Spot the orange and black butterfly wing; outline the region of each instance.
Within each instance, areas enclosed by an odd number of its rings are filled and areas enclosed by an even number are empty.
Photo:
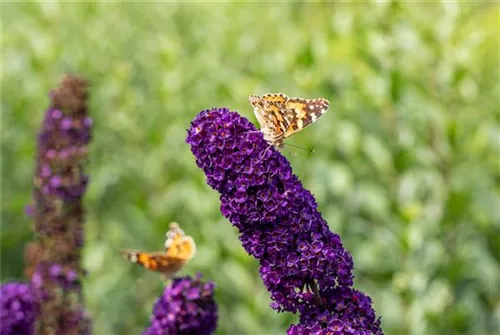
[[[285,131],[289,126],[292,118],[287,114],[286,104],[288,97],[281,93],[276,94],[267,94],[262,97],[262,118],[265,119],[264,124],[261,123],[264,132],[271,135],[274,142],[284,137]]]
[[[185,260],[177,257],[173,257],[169,256],[164,252],[155,252],[151,253],[139,251],[124,250],[122,253],[126,259],[134,263],[138,264],[147,269],[151,271],[160,272],[170,272],[173,270],[180,269],[185,262]]]
[[[285,110],[286,108],[286,118],[288,118],[288,126],[284,134],[284,138],[289,137],[315,122],[326,112],[329,106],[329,101],[321,98],[315,99],[289,98],[286,103]]]

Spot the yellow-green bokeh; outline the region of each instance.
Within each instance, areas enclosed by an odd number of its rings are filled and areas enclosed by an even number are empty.
[[[387,335],[494,334],[500,325],[499,158],[499,8],[497,3],[434,2],[379,2],[337,3],[114,3],[2,3],[2,203],[1,258],[2,282],[22,278],[22,246],[32,238],[31,223],[22,210],[30,200],[37,130],[48,102],[47,94],[65,71],[86,76],[92,82],[90,109],[95,124],[89,164],[90,184],[85,200],[87,215],[84,263],[90,275],[85,280],[85,300],[94,322],[94,335],[138,334],[146,327],[153,303],[163,288],[158,276],[125,262],[119,255],[120,248],[160,249],[169,221],[177,221],[197,241],[198,253],[182,274],[203,273],[205,278],[216,281],[220,318],[218,334],[283,334],[297,316],[272,312],[268,294],[259,278],[257,262],[245,253],[238,240],[236,230],[220,215],[218,194],[207,186],[184,139],[191,119],[202,109],[218,106],[232,108],[255,122],[247,95],[278,92],[306,98],[323,97],[331,101],[330,111],[317,123],[288,141],[293,144],[315,149],[315,153],[292,148],[283,150],[303,184],[314,193],[324,217],[354,256],[356,287],[370,295]]]

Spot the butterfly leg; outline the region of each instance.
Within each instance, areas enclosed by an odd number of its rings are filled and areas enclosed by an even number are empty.
[[[267,152],[270,148],[274,146],[274,143],[270,143],[269,145],[265,150],[261,156],[261,160],[264,158]]]
[[[316,303],[320,306],[324,306],[323,300],[318,289],[317,285],[315,280],[313,279],[312,281],[308,281],[306,284],[307,286],[314,295]]]

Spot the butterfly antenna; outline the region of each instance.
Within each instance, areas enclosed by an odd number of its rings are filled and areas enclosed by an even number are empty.
[[[295,145],[287,143],[285,145],[286,148],[288,146],[297,148],[303,150],[313,153],[315,153],[315,150],[313,149],[308,149]]]
[[[120,253],[123,258],[128,259],[129,257],[129,250],[125,249],[121,249],[123,250],[120,250]]]

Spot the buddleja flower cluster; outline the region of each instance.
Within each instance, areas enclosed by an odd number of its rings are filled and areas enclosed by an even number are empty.
[[[11,282],[2,285],[0,289],[0,335],[31,335],[34,331],[34,324],[38,309],[38,306],[34,298],[29,285],[15,282]]]
[[[86,102],[88,86],[86,79],[66,74],[58,87],[50,92],[51,105],[46,111],[38,139],[33,195],[35,204],[28,211],[35,224],[35,241],[26,246],[25,254],[28,262],[25,273],[32,277],[30,290],[39,305],[39,312],[35,327],[37,332],[44,333],[49,331],[62,334],[90,334],[90,322],[83,307],[81,280],[83,273],[80,262],[83,243],[84,211],[82,199],[89,180],[85,172],[85,166],[91,134],[92,121],[88,114]]]
[[[163,294],[156,302],[153,310],[153,314],[151,318],[151,326],[143,332],[143,335],[161,335],[176,334],[180,335],[185,334],[210,335],[215,331],[218,317],[217,310],[217,306],[213,298],[214,290],[214,283],[210,282],[205,283],[201,281],[201,274],[195,278],[185,277],[175,278],[165,289]]]
[[[286,158],[268,144],[250,121],[236,113],[223,108],[202,111],[192,122],[187,137],[198,166],[205,172],[208,184],[220,193],[221,212],[241,232],[240,239],[246,251],[259,260],[261,277],[273,300],[272,307],[278,311],[301,312],[300,324],[289,328],[289,334],[325,334],[349,329],[354,334],[383,334],[368,297],[352,289],[353,279],[353,262],[350,253],[344,249],[339,236],[330,231],[327,224],[318,211],[316,202],[311,193],[302,186]]]

